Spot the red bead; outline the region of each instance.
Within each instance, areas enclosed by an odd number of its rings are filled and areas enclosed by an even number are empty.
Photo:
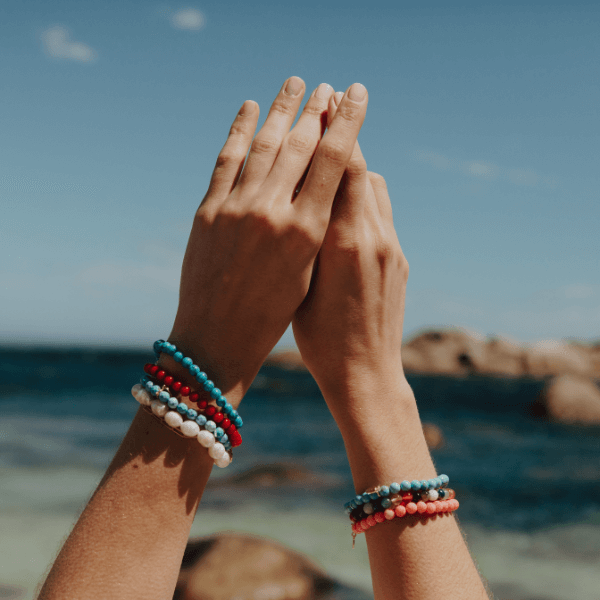
[[[230,427],[231,423],[231,421],[226,417],[225,416],[223,420],[221,423],[221,427],[225,430],[226,430]]]
[[[201,410],[205,409],[208,405],[208,402],[205,400],[201,400],[197,401],[198,408]]]
[[[192,403],[196,403],[197,402],[199,398],[199,394],[196,392],[192,392],[191,394],[190,392],[189,398]]]
[[[151,370],[154,365],[151,363],[146,363],[144,366],[144,372],[147,372],[145,373],[150,374],[151,372]]]
[[[407,493],[402,494],[402,502],[406,504],[407,503],[412,501],[413,499],[413,494],[409,492]]]
[[[178,392],[181,388],[182,387],[182,383],[179,381],[175,381],[172,385],[171,387],[174,392]]]
[[[164,378],[164,383],[166,386],[170,386],[173,383],[174,379],[172,376],[168,375]]]
[[[237,431],[237,427],[233,424],[231,424],[228,428],[224,428],[226,432],[228,435],[229,436],[233,433]]]
[[[180,394],[183,396],[188,396],[191,390],[190,390],[189,386],[183,386],[182,388],[181,386]]]
[[[216,415],[217,410],[214,406],[208,406],[204,413],[207,418],[210,417],[212,417],[215,413]]]
[[[230,434],[229,433],[227,434],[230,442],[231,442],[232,447],[236,447],[242,444],[242,437],[238,431],[235,431]]]
[[[224,420],[224,416],[222,413],[218,412],[217,413],[213,415],[212,420],[216,423],[220,423]]]
[[[166,376],[166,372],[163,370],[161,370],[156,373],[156,378],[158,381],[162,381],[165,377]]]
[[[152,365],[150,369],[150,373],[151,375],[155,375],[159,370],[159,369],[158,365]]]

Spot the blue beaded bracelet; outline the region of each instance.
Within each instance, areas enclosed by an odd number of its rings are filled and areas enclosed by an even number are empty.
[[[221,393],[220,389],[215,387],[214,382],[209,379],[206,373],[201,370],[200,367],[194,364],[192,359],[183,355],[180,351],[178,351],[175,345],[163,340],[158,340],[154,342],[153,347],[157,360],[163,352],[173,357],[175,361],[180,363],[187,369],[197,382],[201,384],[204,390],[209,393],[224,414],[225,413],[238,430],[243,426],[243,420],[236,411]]]
[[[358,494],[351,500],[344,505],[344,509],[348,514],[361,505],[383,498],[403,492],[425,492],[429,490],[438,490],[449,485],[449,477],[443,474],[428,480],[415,480],[411,481],[405,480],[400,483],[394,482],[387,486],[380,486],[366,491],[362,494]]]

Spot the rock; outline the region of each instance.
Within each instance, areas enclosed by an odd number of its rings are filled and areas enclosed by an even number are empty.
[[[600,389],[596,383],[589,378],[573,375],[561,375],[551,380],[541,392],[538,402],[542,414],[551,420],[568,423],[589,424],[600,424]]]
[[[429,448],[432,449],[439,449],[444,446],[445,440],[441,429],[437,426],[433,424],[427,423],[423,423],[423,431],[425,439]]]
[[[318,566],[305,556],[278,543],[264,538],[245,534],[225,533],[189,541],[184,555],[174,600],[335,600],[366,600],[369,596],[357,590],[345,587],[330,577]]]

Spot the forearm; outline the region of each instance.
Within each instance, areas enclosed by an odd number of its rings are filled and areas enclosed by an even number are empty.
[[[208,452],[194,439],[183,439],[154,417],[140,408],[105,475],[60,552],[40,592],[39,600],[99,599],[110,598],[114,600],[138,598],[172,599],[191,526],[213,464]],[[172,360],[168,365],[176,373],[176,365]]]
[[[366,534],[375,598],[379,600],[421,600],[427,597],[461,598],[461,600],[479,600],[489,598],[454,517],[450,513],[426,519],[417,514],[384,522],[369,529]],[[344,406],[348,409],[336,416],[343,436],[353,476],[356,493],[362,493],[368,488],[397,481],[434,478],[436,472],[425,441],[418,412],[412,391],[402,376],[386,381],[364,381],[364,386],[357,376],[352,384],[344,384],[344,401],[333,397],[334,391],[327,392],[330,406]]]

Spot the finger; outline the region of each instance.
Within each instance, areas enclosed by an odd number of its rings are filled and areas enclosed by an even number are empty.
[[[256,128],[259,115],[259,105],[255,102],[247,99],[240,109],[232,125],[226,142],[219,154],[203,204],[214,201],[221,201],[228,196],[238,180],[241,171]]]
[[[329,127],[334,116],[337,111],[337,107],[338,107],[344,95],[344,92],[335,92],[335,94],[330,98],[328,107],[327,122],[327,127]]]
[[[302,185],[303,175],[307,173],[307,169],[325,129],[326,123],[326,113],[329,100],[335,91],[328,84],[322,83],[314,90],[306,104],[294,128],[288,133],[283,142],[268,179],[281,189],[287,187],[293,192]]]
[[[393,227],[393,218],[392,207],[386,182],[382,176],[373,172],[368,172],[368,176],[376,198],[380,214],[382,218],[382,221]]]
[[[304,82],[298,77],[291,77],[286,82],[273,103],[263,126],[254,139],[244,168],[240,178],[240,185],[250,185],[257,186],[262,183],[270,171],[281,146],[283,140],[288,133],[298,111],[303,95],[305,87]]]
[[[352,155],[357,136],[365,117],[368,101],[367,90],[361,84],[355,83],[348,89],[341,102],[327,132],[323,137],[314,156],[311,166],[302,190],[294,203],[298,209],[312,213],[313,217],[320,221],[321,226],[325,229],[329,221],[331,206],[343,174]]]

